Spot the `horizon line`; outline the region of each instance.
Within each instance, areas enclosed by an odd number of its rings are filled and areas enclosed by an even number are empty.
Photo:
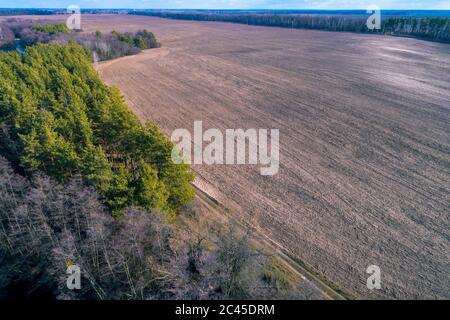
[[[234,11],[257,10],[286,11],[346,11],[365,11],[368,9],[354,9],[329,9],[305,9],[307,8],[299,9],[288,8],[284,9],[258,8],[235,8],[237,9],[223,8],[109,8],[105,7],[105,8],[86,7],[80,9],[85,10],[211,10]],[[22,7],[0,7],[0,10],[4,9],[13,10],[64,10],[68,7]],[[450,11],[450,8],[446,9],[382,9],[380,10],[389,11]]]

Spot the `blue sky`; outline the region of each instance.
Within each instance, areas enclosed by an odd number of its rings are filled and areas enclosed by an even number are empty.
[[[179,8],[216,9],[220,8],[227,9],[366,9],[370,4],[377,5],[383,9],[445,9],[450,10],[450,0],[347,0],[49,0],[45,1],[39,0],[0,0],[0,7],[7,8],[63,8],[72,4],[80,6],[82,8]]]

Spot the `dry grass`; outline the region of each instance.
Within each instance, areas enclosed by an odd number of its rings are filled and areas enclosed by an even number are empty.
[[[128,31],[146,28],[155,32],[164,47],[100,65],[99,72],[108,83],[118,85],[133,109],[143,119],[152,118],[168,136],[176,128],[192,128],[194,120],[203,120],[204,128],[280,128],[281,166],[278,176],[262,178],[256,166],[195,166],[199,186],[218,201],[227,206],[236,217],[250,224],[288,253],[305,261],[318,272],[358,296],[372,298],[450,298],[449,278],[450,140],[450,46],[411,39],[355,34],[257,27],[229,24],[165,20],[147,17],[113,16],[86,16],[83,21],[85,30]],[[382,272],[382,290],[369,292],[366,287],[366,267],[372,264],[380,265]]]

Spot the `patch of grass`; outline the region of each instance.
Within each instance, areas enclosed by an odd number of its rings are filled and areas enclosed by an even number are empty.
[[[278,258],[273,257],[266,263],[262,271],[262,275],[261,276],[263,281],[279,290],[283,291],[287,291],[292,290],[297,287],[301,280],[300,276],[291,270],[282,262]]]

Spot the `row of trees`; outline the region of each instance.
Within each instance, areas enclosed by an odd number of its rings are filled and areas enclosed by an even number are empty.
[[[75,42],[90,50],[96,57],[99,61],[113,59],[123,56],[136,54],[140,52],[144,49],[157,48],[161,46],[153,33],[146,30],[141,30],[135,33],[121,33],[114,31],[107,35],[99,31],[94,34],[88,34],[79,32],[75,32],[67,28],[66,24],[54,24],[43,21],[34,22],[29,20],[15,19],[9,19],[3,26],[3,34],[8,35],[3,42],[0,34],[0,47],[4,42],[5,48],[14,48],[14,35],[21,40],[24,46],[31,46],[39,43],[44,44],[50,43],[67,44],[71,41]]]
[[[85,185],[80,176],[74,176],[64,185],[41,174],[37,174],[28,179],[14,172],[7,160],[0,157],[0,299],[211,299],[262,299],[279,298],[314,299],[321,298],[320,292],[305,280],[299,285],[286,286],[282,279],[274,277],[274,273],[268,273],[265,256],[250,247],[248,237],[232,228],[216,233],[209,232],[200,234],[191,230],[188,237],[180,237],[174,226],[166,223],[160,215],[134,207],[127,208],[120,219],[114,219],[102,203],[96,190]],[[79,266],[81,273],[81,289],[69,290],[66,285],[67,281],[66,269],[72,265]]]
[[[446,17],[389,17],[382,20],[382,25],[381,30],[376,30],[372,31],[367,28],[366,23],[368,16],[356,15],[343,15],[336,14],[332,15],[318,14],[309,15],[305,14],[243,13],[220,13],[200,12],[148,11],[135,11],[128,14],[155,16],[165,18],[188,20],[213,21],[229,22],[254,25],[309,29],[315,29],[333,31],[360,32],[371,32],[385,34],[417,37],[430,40],[439,41],[450,41],[450,18]]]
[[[0,9],[0,16],[7,16],[28,15],[51,15],[57,13],[53,10],[41,9]]]
[[[382,25],[382,33],[389,34],[415,37],[438,41],[450,42],[450,19],[437,17],[430,18],[426,17],[422,18],[417,18],[413,17],[403,18],[392,17],[384,21]]]
[[[11,16],[34,15],[63,15],[67,14],[67,8],[51,9],[30,9],[32,8],[26,9],[0,8],[0,16]],[[123,14],[127,13],[130,9],[98,9],[80,8],[81,14]]]
[[[128,109],[118,89],[106,87],[92,67],[90,52],[72,41],[65,46],[54,44],[29,46],[22,57],[18,52],[0,53],[0,153],[29,174],[41,171],[61,182],[67,181],[76,174],[81,174],[84,180],[98,190],[111,210],[117,215],[124,209],[132,205],[165,212],[169,218],[173,218],[177,210],[193,198],[194,192],[190,185],[193,178],[188,166],[173,164],[171,157],[173,144],[150,122],[144,127],[134,114]]]

